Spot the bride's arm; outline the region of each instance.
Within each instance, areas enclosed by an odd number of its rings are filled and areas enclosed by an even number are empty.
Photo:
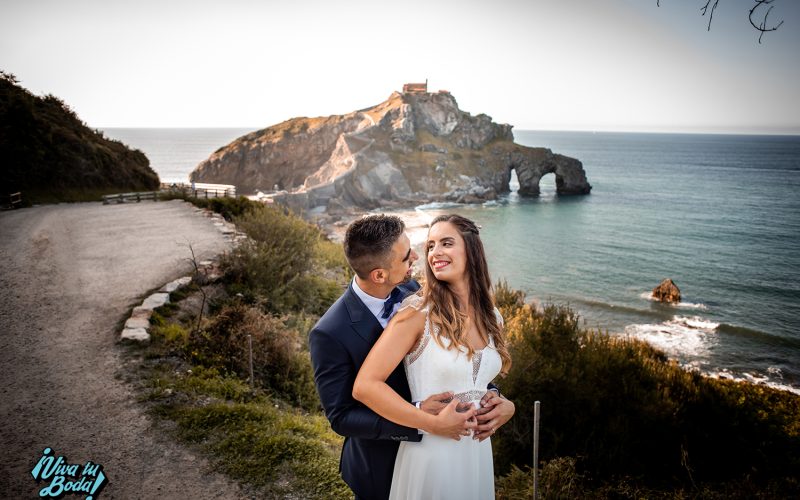
[[[370,352],[357,375],[353,388],[353,397],[360,401],[385,418],[401,425],[424,430],[430,433],[458,439],[466,429],[474,428],[475,424],[469,420],[474,414],[474,408],[461,414],[456,411],[458,400],[454,399],[436,416],[423,412],[403,399],[385,381],[407,353],[414,347],[424,330],[425,322],[425,313],[408,307],[396,314]]]

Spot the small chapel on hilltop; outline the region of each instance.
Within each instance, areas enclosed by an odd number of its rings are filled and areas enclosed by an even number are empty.
[[[423,83],[407,83],[403,85],[403,93],[427,93],[427,80]]]
[[[403,94],[428,94],[428,85],[427,80],[423,83],[407,83],[403,85]],[[450,92],[446,90],[439,90],[438,93],[441,94],[449,94]]]

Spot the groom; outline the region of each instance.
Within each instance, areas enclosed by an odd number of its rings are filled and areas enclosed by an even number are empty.
[[[400,441],[419,441],[422,437],[418,430],[398,425],[381,417],[352,397],[353,383],[365,358],[403,299],[419,289],[419,284],[411,279],[412,265],[419,258],[412,248],[402,220],[396,216],[372,215],[355,221],[347,229],[344,244],[345,255],[356,276],[346,291],[320,319],[309,334],[309,344],[317,389],[326,415],[334,431],[345,437],[340,464],[340,471],[344,480],[360,500],[388,499],[395,459]],[[487,391],[484,408],[479,410],[478,425],[453,412],[440,412],[451,398],[453,393],[435,394],[417,405],[424,411],[438,415],[451,429],[464,433],[469,429],[475,429],[477,438],[485,439],[514,414],[514,404],[498,396],[495,391]],[[403,368],[400,364],[387,379],[387,384],[401,396],[410,402],[410,392]]]

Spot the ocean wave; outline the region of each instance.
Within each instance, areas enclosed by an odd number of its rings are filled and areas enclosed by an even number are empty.
[[[463,206],[463,204],[452,202],[432,202],[430,203],[424,204],[414,207],[416,211],[439,210],[450,208]]]
[[[672,319],[658,324],[633,324],[625,327],[625,335],[645,341],[664,351],[669,355],[677,357],[687,356],[703,356],[708,354],[713,346],[717,344],[719,338],[715,331],[720,324],[697,316],[688,317],[675,315]]]
[[[689,309],[702,310],[708,310],[708,308],[705,304],[701,303],[697,303],[687,302],[682,301],[678,303],[668,303],[664,302],[663,305],[669,306],[677,308]],[[640,294],[639,297],[647,300],[662,303],[653,297],[652,291],[648,291]]]
[[[608,303],[600,300],[596,300],[578,297],[571,297],[566,299],[567,303],[572,303],[572,302],[585,304],[592,307],[618,313],[620,312],[653,317],[659,319],[667,318],[668,314],[650,309],[646,309],[617,304]]]
[[[712,378],[730,380],[738,382],[746,382],[758,385],[764,385],[776,389],[791,392],[800,396],[800,388],[775,380],[776,378],[782,381],[783,377],[778,368],[772,367],[768,367],[768,375],[764,375],[756,373],[744,372],[740,374],[735,374],[728,369],[724,369],[713,371],[707,371],[699,370],[705,375]],[[777,377],[773,370],[778,370]]]
[[[782,370],[776,366],[767,367],[766,373],[747,371],[735,373],[726,368],[709,368],[711,362],[708,356],[719,340],[719,334],[727,325],[696,316],[674,316],[671,320],[656,324],[635,324],[626,326],[625,335],[645,341],[662,350],[670,357],[679,360],[684,369],[695,371],[712,378],[723,379],[768,386],[777,389],[791,392],[800,395],[800,389],[785,382]]]
[[[792,349],[800,349],[800,339],[792,338],[773,334],[745,327],[722,323],[718,328],[718,332],[744,338],[751,339],[761,344],[766,344],[771,346],[791,348]]]

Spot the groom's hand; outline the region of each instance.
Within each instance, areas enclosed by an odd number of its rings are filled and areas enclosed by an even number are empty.
[[[436,417],[434,426],[428,431],[429,433],[456,440],[460,440],[463,435],[468,435],[470,430],[474,430],[477,426],[475,418],[476,409],[471,407],[465,411],[459,411],[459,401],[455,398],[443,408]]]
[[[494,391],[487,391],[480,403],[481,407],[476,411],[476,417],[478,421],[478,425],[472,438],[481,441],[491,436],[497,429],[508,421],[512,417],[515,412],[515,405],[511,401],[500,396]]]
[[[431,395],[420,404],[420,409],[432,415],[438,415],[452,400],[455,393],[448,391],[442,393]]]

